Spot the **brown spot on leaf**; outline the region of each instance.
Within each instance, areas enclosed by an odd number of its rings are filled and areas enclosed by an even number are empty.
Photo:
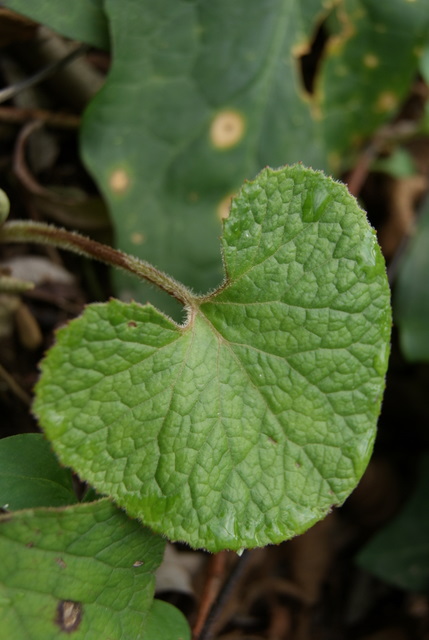
[[[216,115],[212,123],[210,130],[210,138],[214,146],[219,149],[226,149],[232,147],[240,141],[244,133],[245,124],[243,116],[239,112],[232,110],[224,110]]]
[[[140,560],[138,560],[133,563],[133,567],[135,567],[136,568],[141,566],[144,565],[144,562]]]
[[[65,569],[67,565],[61,557],[54,558],[56,563],[60,568]]]
[[[379,66],[380,62],[379,58],[374,54],[370,53],[365,55],[363,61],[365,66],[370,69],[374,69]]]
[[[111,174],[109,180],[109,185],[112,191],[118,194],[125,192],[128,188],[130,184],[130,179],[128,173],[123,169],[115,169]]]
[[[59,626],[61,630],[67,633],[71,633],[77,630],[81,622],[83,612],[82,603],[67,600],[63,600],[58,603],[57,610],[57,614],[54,622]]]
[[[375,107],[375,111],[378,113],[383,113],[388,112],[394,109],[398,104],[398,96],[393,93],[394,92],[386,91],[380,94],[376,102]]]
[[[128,327],[137,327],[137,323],[134,321],[129,321],[127,324]]]
[[[140,232],[133,232],[130,237],[132,244],[139,245],[143,244],[144,243],[146,239],[144,234]]]

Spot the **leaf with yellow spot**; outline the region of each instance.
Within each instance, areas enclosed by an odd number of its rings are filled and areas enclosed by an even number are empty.
[[[377,0],[342,0],[336,8],[336,31],[328,41],[323,63],[320,68],[320,74],[316,79],[316,94],[315,99],[323,118],[323,127],[327,148],[332,155],[331,168],[336,172],[343,171],[368,136],[372,135],[376,129],[391,119],[398,111],[409,90],[417,71],[423,45],[429,43],[429,0],[419,0],[413,3],[402,0],[391,0],[384,2]],[[331,18],[328,27],[335,22]]]
[[[299,65],[295,51],[308,49],[316,23],[331,7],[323,0],[279,0],[196,2],[133,0],[106,0],[104,7],[110,25],[112,40],[112,66],[105,85],[86,113],[82,134],[82,150],[86,164],[95,177],[109,203],[116,230],[117,245],[123,250],[148,260],[197,291],[205,291],[219,284],[222,278],[222,267],[218,244],[220,221],[228,212],[226,202],[232,193],[236,193],[243,181],[267,165],[276,166],[299,161],[318,168],[325,168],[325,156],[319,124],[314,121],[302,87]],[[175,306],[156,292],[119,274],[121,290],[141,299],[148,299],[173,314]],[[145,240],[140,243],[132,242],[136,231]]]
[[[228,197],[237,191],[241,183],[266,165],[276,166],[299,161],[340,174],[371,134],[397,112],[416,73],[429,31],[429,0],[388,0],[220,0],[216,2],[164,0],[110,0],[74,1],[74,12],[65,12],[60,0],[9,0],[6,4],[82,40],[106,44],[108,25],[113,62],[104,87],[87,110],[81,137],[83,158],[107,199],[112,215],[118,247],[156,264],[198,292],[219,285],[223,272],[217,244],[221,220],[228,214]],[[178,319],[180,312],[173,301],[120,273],[118,281],[122,298],[150,299]],[[323,34],[327,40],[315,69],[302,72],[301,57],[309,53],[312,66]],[[314,96],[307,93],[303,84],[316,87]]]

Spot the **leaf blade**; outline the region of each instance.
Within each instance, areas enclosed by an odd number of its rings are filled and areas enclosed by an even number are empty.
[[[371,539],[357,557],[358,564],[369,572],[381,579],[402,589],[429,594],[429,520],[427,514],[427,499],[429,488],[429,458],[427,454],[422,456],[420,463],[420,475],[414,491],[401,511],[380,531]]]
[[[320,14],[326,11],[323,1],[264,0],[255,4],[240,0],[232,5],[226,0],[210,5],[206,3],[179,3],[167,0],[154,4],[149,1],[127,0],[127,9],[110,0],[104,3],[112,31],[113,61],[106,84],[91,104],[84,118],[81,140],[82,153],[86,165],[99,184],[108,202],[116,229],[118,248],[150,261],[196,291],[204,291],[218,285],[223,275],[217,240],[220,229],[220,218],[227,211],[229,200],[244,180],[266,166],[301,161],[322,169],[326,164],[319,124],[312,119],[309,105],[300,86],[295,48],[309,44],[312,29]],[[150,301],[173,313],[171,302],[137,282],[122,279],[117,278],[122,290]]]
[[[227,279],[217,292],[197,299],[186,326],[176,325],[152,307],[116,302],[88,307],[83,316],[58,333],[58,342],[44,363],[36,405],[43,426],[61,460],[74,468],[97,489],[109,494],[131,514],[171,538],[214,551],[274,544],[305,530],[346,498],[361,476],[371,453],[389,353],[390,319],[389,292],[383,259],[365,215],[343,186],[300,165],[277,170],[266,169],[251,183],[246,184],[237,198],[226,223],[223,244]]]
[[[6,0],[5,5],[11,9],[25,15],[38,22],[46,24],[70,38],[82,41],[104,49],[109,49],[109,37],[107,21],[103,9],[103,0],[74,0],[72,12],[64,12],[63,4],[57,1],[45,0],[36,4],[28,0]]]
[[[0,517],[0,545],[2,557],[0,576],[2,623],[8,638],[52,639],[61,637],[66,633],[72,633],[76,640],[106,636],[116,640],[139,637],[153,601],[154,580],[153,572],[161,561],[164,543],[161,539],[128,518],[105,499],[91,504],[82,504],[64,509],[46,509],[26,510]]]
[[[412,362],[429,361],[429,335],[427,318],[429,313],[429,297],[426,284],[429,272],[429,262],[427,248],[429,236],[429,201],[427,200],[423,206],[416,230],[399,264],[397,286],[394,299],[394,310],[395,320],[399,328],[401,348],[406,358]]]
[[[61,468],[48,442],[39,434],[21,434],[0,440],[0,506],[13,510],[43,506],[57,507],[77,503],[77,498],[73,489],[72,478],[70,470]]]

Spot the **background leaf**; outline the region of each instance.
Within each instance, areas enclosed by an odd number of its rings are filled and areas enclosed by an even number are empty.
[[[190,640],[190,632],[188,624],[183,614],[176,608],[169,603],[158,600],[154,601],[146,619],[144,640],[161,640],[160,633],[162,633],[162,640]]]
[[[429,484],[429,456],[422,457],[420,478],[414,494],[397,517],[371,540],[358,557],[359,564],[372,574],[403,589],[420,592],[429,593],[429,515],[428,506]]]
[[[107,43],[107,19],[111,35],[112,65],[104,87],[91,104],[85,116],[81,139],[82,156],[108,202],[116,233],[116,243],[123,251],[143,257],[199,292],[218,286],[223,274],[217,242],[220,231],[220,218],[228,213],[230,198],[243,182],[266,165],[277,166],[298,161],[339,174],[347,168],[370,136],[397,113],[418,70],[419,60],[429,39],[429,0],[380,2],[376,0],[240,0],[219,2],[162,0],[155,3],[145,0],[74,2],[70,14],[55,0],[33,3],[23,0],[10,0],[9,6],[44,21],[65,33],[94,43],[97,38]],[[122,299],[150,300],[177,319],[181,313],[173,300],[121,274],[114,274]],[[316,69],[303,72],[302,55],[317,61]]]
[[[394,300],[395,321],[399,328],[402,351],[409,361],[429,361],[429,292],[427,284],[429,279],[429,200],[425,201],[417,227],[399,267]]]
[[[346,0],[336,5],[336,29],[327,43],[325,56],[320,75],[316,80],[316,99],[323,121],[323,127],[331,168],[336,173],[347,168],[355,152],[373,132],[397,113],[417,72],[419,59],[429,39],[429,1],[425,0],[413,3],[402,0],[392,0],[387,3],[376,0]]]
[[[34,0],[5,0],[4,5],[9,8],[46,25],[66,36],[92,45],[104,49],[109,49],[108,25],[103,9],[103,0],[73,0],[65,12],[64,3],[60,0],[38,0],[35,4]]]
[[[153,573],[161,561],[165,542],[129,518],[105,499],[95,503],[78,505],[64,509],[43,509],[22,511],[0,517],[0,607],[2,622],[2,634],[10,640],[49,640],[71,636],[76,639],[108,638],[112,640],[134,640],[145,637],[145,623],[149,610],[152,629],[156,617],[160,638],[164,638],[164,626],[168,634],[171,623],[168,611],[156,608],[152,610],[154,583]]]
[[[0,440],[0,506],[12,510],[43,506],[55,507],[77,503],[77,498],[73,488],[71,471],[61,467],[50,445],[41,434],[21,434]]]
[[[418,59],[429,32],[429,2],[409,3],[397,0],[383,7],[377,0],[349,0],[339,3],[325,3],[317,1],[269,0],[262,2],[173,3],[168,0],[143,9],[141,1],[129,0],[126,13],[117,3],[107,0],[105,9],[111,24],[114,62],[106,84],[87,113],[82,134],[82,154],[109,203],[117,233],[117,244],[127,252],[146,258],[199,292],[220,284],[221,266],[216,240],[219,233],[219,217],[227,214],[229,197],[238,190],[240,184],[267,164],[273,166],[300,161],[317,168],[329,167],[338,174],[370,135],[398,110],[417,71]],[[328,34],[327,48],[315,76],[316,95],[306,95],[302,82],[298,53],[309,51],[315,28],[336,4],[338,32]],[[119,274],[121,295],[149,299],[178,318],[173,302],[154,292],[150,292]]]
[[[211,550],[260,546],[299,534],[347,497],[363,473],[371,451],[383,388],[389,348],[390,324],[389,293],[383,259],[364,214],[343,185],[299,165],[277,171],[266,170],[243,188],[225,225],[223,245],[227,282],[213,295],[195,301],[188,323],[179,327],[150,306],[117,302],[88,306],[83,315],[58,333],[58,342],[44,361],[34,410],[61,460],[102,492],[113,496],[130,514],[171,538]]]
[[[106,0],[105,8],[111,25],[113,60],[107,82],[86,113],[82,133],[82,153],[87,166],[99,184],[109,204],[116,229],[117,245],[126,252],[143,257],[201,293],[220,283],[222,271],[218,242],[221,216],[227,215],[230,198],[244,181],[268,164],[275,166],[299,160],[320,168],[325,165],[321,134],[303,92],[294,49],[308,47],[315,22],[326,10],[323,0],[300,2],[284,0],[198,2],[128,0],[127,4]],[[122,291],[131,295],[140,290],[139,299],[150,299],[173,313],[172,301],[164,301],[158,293],[141,293],[141,283],[120,277]]]

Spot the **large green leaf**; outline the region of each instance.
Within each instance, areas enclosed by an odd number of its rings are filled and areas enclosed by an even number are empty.
[[[50,24],[65,33],[94,42],[97,37],[107,40],[107,28],[99,26],[107,19],[112,39],[112,67],[104,87],[86,113],[81,139],[83,157],[108,201],[116,232],[116,244],[125,251],[147,259],[200,292],[217,285],[221,278],[221,263],[216,241],[220,231],[219,217],[226,214],[230,197],[244,180],[265,166],[301,161],[318,168],[329,168],[336,174],[347,168],[368,137],[397,112],[409,89],[429,32],[429,0],[381,2],[377,0],[240,0],[230,1],[138,0],[73,1],[73,11],[65,12],[59,0],[9,0],[9,5]],[[319,24],[327,15],[330,19],[324,24],[327,41],[314,75],[315,94],[311,97],[304,92],[298,56],[309,50]],[[178,318],[174,303],[119,274],[120,295],[153,301]]]
[[[41,434],[21,434],[0,440],[0,507],[12,510],[42,506],[50,506],[54,507],[72,504],[78,501],[73,488],[71,470],[62,468],[59,464],[49,444]]]
[[[12,640],[51,640],[70,636],[77,640],[91,640],[95,638],[108,638],[112,640],[135,640],[145,637],[146,618],[150,629],[157,623],[160,638],[167,640],[179,639],[169,631],[172,621],[178,617],[165,609],[153,609],[154,573],[162,558],[165,541],[129,518],[105,499],[95,503],[79,505],[62,509],[40,509],[17,512],[0,517],[0,602],[2,637]]]
[[[109,203],[116,230],[117,245],[123,250],[148,260],[198,291],[205,291],[221,282],[222,273],[218,242],[221,216],[227,214],[229,198],[244,181],[268,164],[275,166],[299,160],[320,169],[325,165],[320,133],[303,94],[294,50],[309,45],[314,24],[329,4],[320,0],[257,0],[228,0],[187,2],[174,0],[129,0],[125,3],[106,0],[105,7],[111,26],[113,62],[106,84],[87,110],[82,131],[82,149],[84,160],[100,186]],[[141,292],[141,283],[122,280],[122,289]],[[152,293],[151,300],[162,300]]]
[[[358,557],[358,561],[360,565],[383,580],[405,589],[429,594],[429,512],[428,507],[429,485],[429,455],[422,459],[420,480],[414,494],[399,515],[384,529],[373,538]]]
[[[109,45],[108,26],[103,9],[103,0],[74,0],[67,4],[67,10],[64,9],[64,2],[60,0],[21,0],[5,0],[2,4],[11,9],[47,25],[65,35],[76,40],[80,40],[98,47],[107,49]]]
[[[44,361],[34,409],[61,460],[144,522],[170,538],[215,551],[222,548],[238,549],[280,541],[303,531],[345,499],[363,473],[371,451],[381,399],[389,349],[390,323],[389,293],[382,256],[366,217],[344,186],[299,165],[279,170],[264,170],[254,182],[246,184],[234,203],[224,229],[223,246],[226,280],[219,290],[206,297],[193,299],[186,324],[178,326],[151,306],[113,302],[88,306],[83,315],[58,333],[58,342]]]
[[[414,235],[400,264],[394,301],[395,320],[400,330],[400,336],[401,346],[405,356],[412,361],[429,361],[429,292],[428,288],[429,272],[429,200],[427,200],[423,209]]]

